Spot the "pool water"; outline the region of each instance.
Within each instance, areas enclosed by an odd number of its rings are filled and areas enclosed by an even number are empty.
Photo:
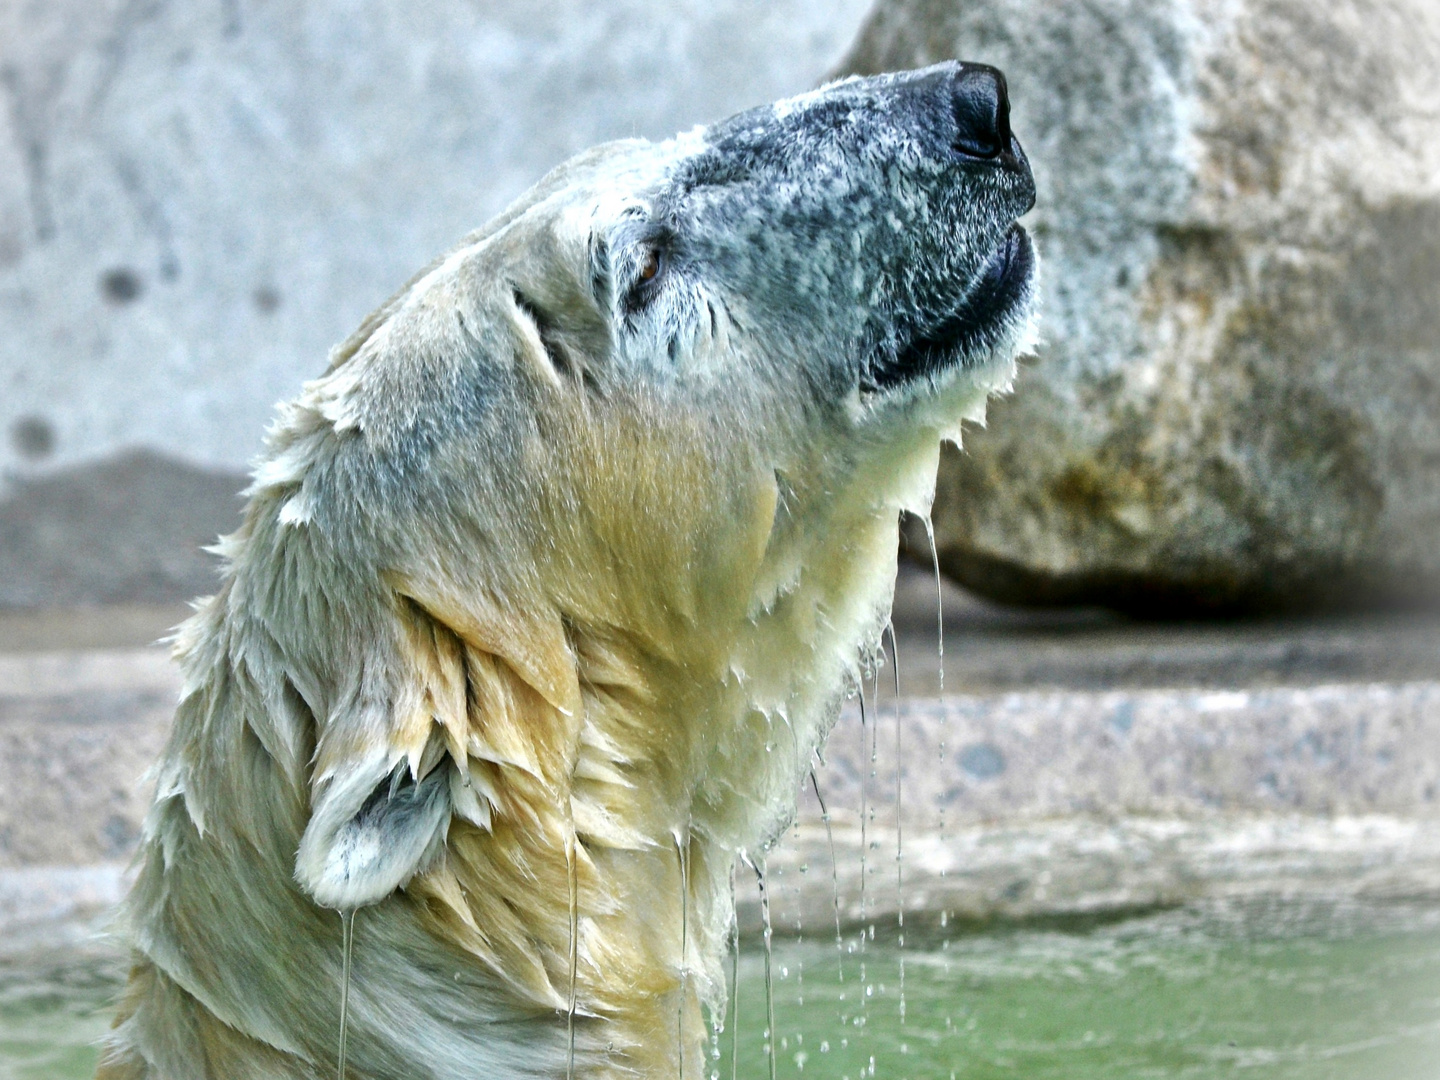
[[[776,1077],[971,1080],[995,1077],[1068,1080],[1241,1077],[1271,1080],[1440,1080],[1440,908],[1416,904],[1352,905],[1271,902],[1198,907],[1084,922],[976,928],[912,916],[902,951],[895,926],[876,925],[873,936],[849,930],[839,951],[832,933],[775,939],[771,961],[776,1021]],[[65,1080],[90,1076],[124,966],[113,957],[54,954],[0,963],[0,1080]],[[738,1076],[754,1080],[769,1077],[763,943],[747,938],[740,953]],[[715,1039],[720,1055],[707,1071],[730,1080],[732,1028]]]
[[[894,928],[880,927],[861,953],[858,934],[847,935],[841,957],[833,940],[776,940],[772,955],[777,1076],[858,1080],[862,1077],[1059,1080],[1242,1077],[1267,1080],[1440,1080],[1440,909],[1415,906],[1253,904],[1145,914],[1101,924],[1036,927],[958,933],[933,925],[910,929],[902,951]],[[745,941],[740,959],[739,1077],[768,1078],[763,945]],[[731,1032],[724,1032],[711,1073],[729,1080]],[[901,1021],[901,958],[905,1015]]]
[[[113,957],[79,953],[50,953],[0,961],[0,1080],[66,1080],[92,1076],[98,1057],[96,1043],[109,1027],[109,1011],[123,979],[124,965]]]

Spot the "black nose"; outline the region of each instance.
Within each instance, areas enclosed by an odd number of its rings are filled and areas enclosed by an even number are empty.
[[[1011,141],[1008,93],[1004,75],[997,69],[987,65],[966,63],[954,75],[951,86],[952,109],[956,125],[953,148],[967,157],[984,160],[996,159],[1009,148]]]

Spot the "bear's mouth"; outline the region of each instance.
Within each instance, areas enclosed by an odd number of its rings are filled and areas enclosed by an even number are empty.
[[[925,326],[901,327],[896,348],[876,357],[870,366],[869,380],[876,389],[885,390],[917,379],[938,374],[958,363],[964,365],[987,355],[1006,335],[1011,316],[1028,302],[1035,262],[1033,247],[1026,231],[1016,223],[985,265],[978,280],[955,310],[940,320]]]

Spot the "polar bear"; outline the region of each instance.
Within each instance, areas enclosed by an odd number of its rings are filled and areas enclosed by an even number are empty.
[[[844,81],[660,143],[623,140],[577,156],[412,279],[333,352],[329,366],[273,423],[241,530],[222,541],[224,584],[178,632],[175,651],[186,678],[145,831],[142,867],[124,911],[135,962],[98,1075],[105,1078],[306,1078],[335,1075],[343,989],[348,1077],[702,1077],[706,1011],[722,1010],[736,853],[762,853],[794,812],[798,782],[876,647],[892,598],[898,511],[927,507],[940,445],[1009,383],[1034,326],[1035,256],[1018,220],[1035,200],[1029,166],[1010,130],[1004,78],[985,66],[949,63],[915,72]]]

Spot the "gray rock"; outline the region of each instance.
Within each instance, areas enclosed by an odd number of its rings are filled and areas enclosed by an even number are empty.
[[[1032,157],[1040,192],[1032,227],[1045,261],[1045,344],[1011,399],[992,406],[990,426],[945,460],[934,516],[943,565],[959,581],[994,598],[1031,603],[1097,602],[1154,613],[1241,608],[1264,610],[1440,593],[1440,132],[1440,9],[1429,0],[1161,0],[1044,4],[1027,0],[883,0],[842,68],[864,74],[958,57],[995,63],[1010,75],[1014,126]]]

